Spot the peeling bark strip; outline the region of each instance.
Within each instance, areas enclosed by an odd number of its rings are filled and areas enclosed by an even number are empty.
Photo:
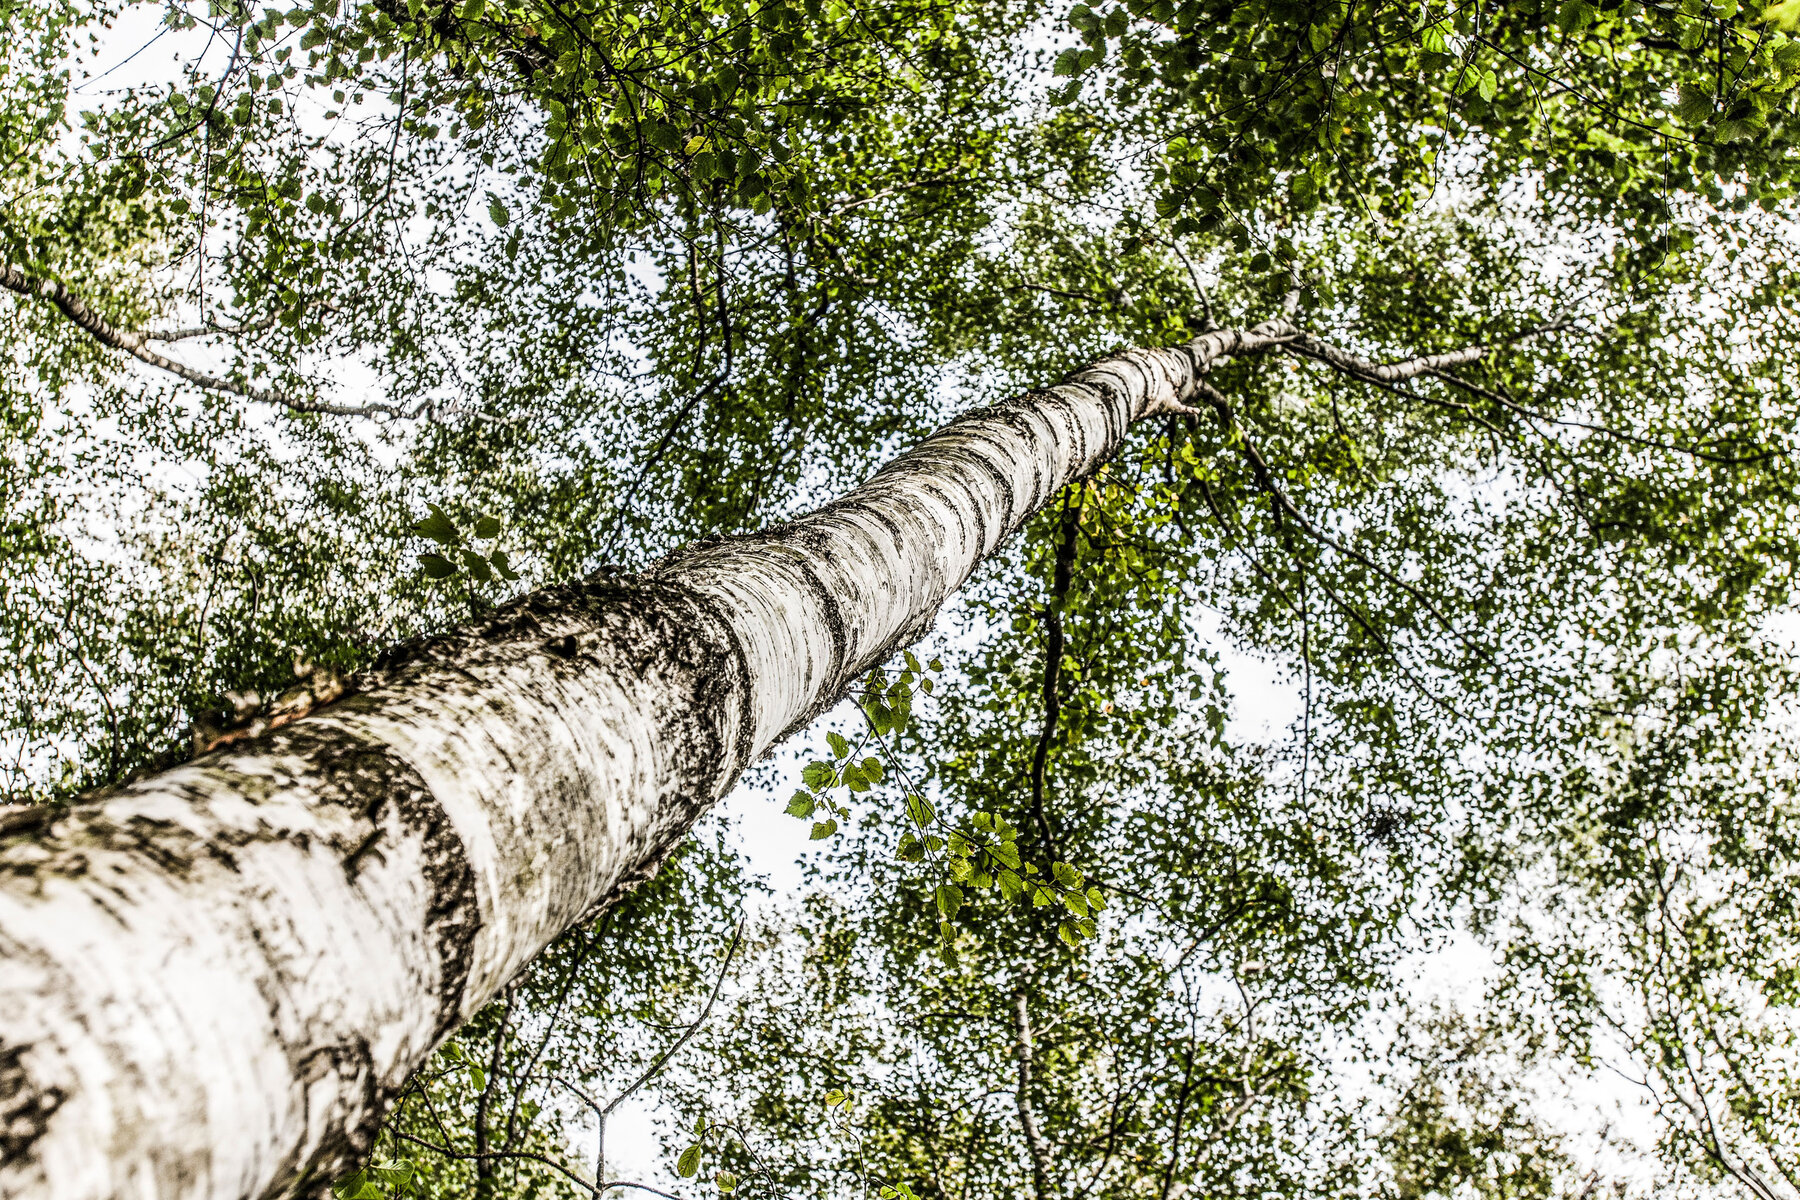
[[[0,814],[0,1196],[68,1200],[316,1196],[366,1148],[384,1106],[442,1037],[498,993],[552,939],[644,878],[752,761],[835,702],[862,673],[926,632],[943,603],[1029,516],[1116,451],[1133,421],[1187,408],[1211,365],[1295,340],[1291,326],[1273,324],[1248,331],[1215,331],[1180,349],[1130,352],[1099,362],[1060,385],[962,416],[833,505],[758,535],[686,549],[632,579],[596,578],[523,596],[478,625],[393,651],[340,700],[288,725],[66,808]]]

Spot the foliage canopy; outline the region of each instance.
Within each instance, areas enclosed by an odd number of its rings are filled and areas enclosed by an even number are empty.
[[[808,767],[763,769],[817,836],[813,894],[730,939],[747,878],[726,841],[699,839],[631,905],[572,935],[445,1050],[395,1114],[375,1165],[340,1194],[562,1195],[593,1167],[563,1136],[648,1066],[727,969],[740,981],[650,1086],[681,1122],[671,1168],[744,1193],[1124,1197],[1208,1192],[1550,1195],[1596,1186],[1600,1158],[1531,1109],[1528,1065],[1621,1072],[1653,1105],[1659,1181],[1783,1197],[1800,1188],[1794,1024],[1798,856],[1785,632],[1796,558],[1794,232],[1800,39],[1739,3],[1134,0],[1065,10],[1027,0],[317,0],[290,9],[17,0],[0,8],[0,252],[25,294],[0,309],[11,359],[0,397],[0,622],[14,670],[2,691],[14,798],[51,802],[185,756],[188,726],[291,681],[297,657],[338,670],[528,584],[650,559],[685,540],[757,527],[825,499],[959,407],[1047,382],[1098,354],[1280,315],[1374,360],[1487,345],[1466,370],[1381,388],[1281,353],[1214,374],[1231,416],[1150,428],[993,562],[934,646],[878,675]],[[1477,1013],[1394,1013],[1408,955],[1471,940],[1492,955]],[[1263,729],[1231,685],[1259,662],[1292,684],[1295,718]],[[147,345],[183,356],[189,379],[141,365]]]

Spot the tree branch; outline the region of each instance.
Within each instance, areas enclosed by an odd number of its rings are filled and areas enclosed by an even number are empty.
[[[102,345],[125,352],[145,364],[174,375],[204,389],[234,395],[304,413],[347,416],[417,417],[427,410],[425,403],[408,412],[397,406],[376,402],[352,406],[304,399],[218,377],[177,362],[147,347],[149,341],[172,341],[206,332],[249,332],[260,326],[246,326],[233,330],[176,330],[161,335],[120,328],[99,315],[82,297],[54,279],[30,276],[12,263],[0,262],[0,286],[23,296],[46,301]]]
[[[206,336],[241,336],[266,330],[279,323],[281,314],[273,314],[261,320],[234,325],[226,325],[211,321],[204,321],[200,326],[182,327],[165,331],[144,331],[144,338],[151,341],[170,342]],[[321,300],[302,307],[337,311],[337,305]]]
[[[1420,376],[1476,361],[1485,356],[1490,348],[1484,345],[1476,345],[1445,353],[1421,357],[1388,364],[1377,364],[1326,342],[1310,334],[1301,333],[1284,347],[1292,352],[1324,362],[1344,373],[1370,382],[1390,384],[1411,380]]]
[[[747,919],[740,919],[727,952],[726,958],[706,1003],[701,1012],[676,1041],[656,1059],[646,1071],[607,1104],[604,1111],[608,1115],[658,1073],[668,1060],[679,1051],[708,1018],[721,991],[731,963],[738,949],[745,931]]]

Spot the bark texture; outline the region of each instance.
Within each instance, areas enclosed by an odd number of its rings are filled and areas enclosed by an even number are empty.
[[[502,990],[551,939],[643,879],[751,762],[834,703],[863,672],[919,637],[969,574],[1032,514],[1115,452],[1134,420],[1189,409],[1204,371],[1223,358],[1293,341],[1285,326],[1208,333],[1189,346],[1109,357],[1059,385],[963,416],[821,511],[755,536],[692,546],[634,577],[599,577],[522,596],[480,624],[399,649],[355,681],[349,695],[277,730],[70,806],[0,813],[0,1196],[66,1200],[208,1200],[317,1195],[364,1150],[386,1104],[441,1038]]]

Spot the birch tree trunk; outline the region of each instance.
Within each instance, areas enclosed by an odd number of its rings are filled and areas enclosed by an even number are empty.
[[[924,634],[947,599],[1028,517],[1115,452],[1134,420],[1185,408],[1215,361],[1293,339],[1276,327],[1208,333],[1186,348],[1122,353],[1054,387],[963,416],[821,511],[757,535],[688,548],[635,577],[600,577],[519,597],[479,624],[396,650],[357,680],[348,696],[290,725],[65,808],[26,808],[0,813],[0,1195],[51,1200],[181,1200],[318,1195],[366,1149],[383,1108],[443,1037],[492,998],[555,937],[643,880],[750,763],[833,704],[869,668]]]

